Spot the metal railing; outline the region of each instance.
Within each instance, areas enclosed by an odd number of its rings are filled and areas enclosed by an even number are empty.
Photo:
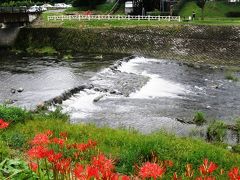
[[[63,15],[61,16],[48,16],[48,21],[57,21],[62,20],[60,21],[69,20],[80,20],[78,21],[85,20],[150,20],[154,20],[163,21],[161,20],[168,21],[176,21],[180,22],[181,21],[180,16],[140,16],[142,15],[133,16],[127,15],[129,16],[123,15]]]
[[[27,8],[25,7],[0,7],[0,13],[26,13],[27,12]]]

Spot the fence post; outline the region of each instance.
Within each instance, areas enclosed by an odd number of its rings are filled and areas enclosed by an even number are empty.
[[[148,21],[150,21],[150,15],[148,15]]]
[[[179,15],[178,18],[178,22],[181,22],[181,19]]]
[[[158,17],[158,21],[160,21],[160,14]]]
[[[90,15],[88,15],[88,20],[90,20]]]
[[[56,21],[56,16],[54,16],[54,21]]]
[[[110,20],[110,15],[108,13],[108,20]]]
[[[140,20],[140,15],[138,15],[138,20]]]
[[[168,21],[170,21],[171,20],[169,15],[168,17]]]
[[[81,20],[81,16],[79,14],[78,16],[78,20],[80,21]]]
[[[130,20],[130,15],[128,15],[128,20]]]

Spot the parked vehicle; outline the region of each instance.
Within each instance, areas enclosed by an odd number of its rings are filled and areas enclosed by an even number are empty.
[[[125,14],[128,14],[126,15],[133,13],[133,1],[126,1],[125,4]]]
[[[57,8],[62,9],[60,8],[64,9],[72,7],[72,5],[63,3],[56,3],[55,5],[54,3],[54,8]]]

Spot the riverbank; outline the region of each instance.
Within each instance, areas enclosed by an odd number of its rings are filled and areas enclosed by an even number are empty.
[[[100,53],[119,53],[138,54],[153,57],[169,59],[182,60],[194,63],[225,65],[239,65],[240,46],[239,44],[240,36],[239,32],[240,28],[233,26],[209,26],[183,25],[170,25],[172,26],[154,27],[114,28],[90,28],[85,29],[57,28],[25,28],[21,29],[13,47],[18,50],[25,51],[31,49],[37,49],[46,47],[50,47],[59,52],[71,52]]]
[[[82,142],[86,142],[90,139],[97,142],[97,149],[108,157],[114,160],[117,172],[121,174],[135,175],[136,171],[135,166],[141,166],[144,162],[158,160],[158,162],[167,160],[171,160],[174,164],[168,170],[164,176],[164,179],[168,179],[172,176],[174,172],[178,172],[178,176],[184,177],[186,163],[190,163],[195,171],[193,177],[201,176],[197,169],[201,164],[203,159],[207,158],[211,161],[215,162],[218,166],[218,170],[213,174],[220,178],[227,179],[227,173],[225,173],[220,177],[221,168],[228,172],[233,166],[240,167],[240,155],[229,151],[226,145],[217,145],[209,144],[200,140],[185,138],[180,138],[164,132],[158,132],[148,135],[143,135],[133,130],[113,129],[106,127],[99,128],[93,125],[85,125],[69,124],[67,116],[57,111],[51,113],[45,114],[42,112],[37,113],[32,113],[16,108],[12,108],[0,106],[0,118],[4,118],[4,120],[10,123],[9,127],[1,131],[0,138],[1,146],[0,151],[2,159],[4,159],[8,157],[13,159],[18,158],[27,161],[26,152],[29,147],[29,143],[35,134],[41,133],[50,130],[56,133],[65,132],[68,138],[67,141],[73,143]]]

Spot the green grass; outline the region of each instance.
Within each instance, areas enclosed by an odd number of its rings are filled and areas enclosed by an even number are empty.
[[[24,123],[13,124],[7,129],[1,132],[0,137],[0,142],[5,148],[1,150],[4,155],[7,156],[6,148],[11,148],[8,153],[10,156],[24,159],[24,152],[28,147],[28,143],[30,140],[36,133],[43,132],[49,129],[57,133],[63,131],[68,132],[69,136],[68,140],[72,142],[84,142],[90,139],[97,140],[99,148],[102,152],[116,160],[117,171],[121,173],[132,174],[134,171],[134,165],[140,165],[151,158],[152,153],[156,154],[160,160],[172,160],[174,163],[170,174],[176,171],[183,174],[185,170],[186,163],[191,163],[195,169],[201,164],[203,159],[206,158],[218,164],[220,168],[227,170],[234,166],[240,166],[240,155],[232,153],[221,146],[212,145],[200,140],[195,140],[188,138],[180,138],[164,132],[159,132],[148,135],[141,134],[135,131],[120,129],[113,129],[106,127],[99,128],[93,125],[69,124],[66,116],[57,111],[49,114],[32,114],[32,118],[30,120],[26,119]]]
[[[49,55],[53,55],[58,53],[54,48],[49,46],[47,46],[40,48],[30,47],[26,49],[27,53],[32,54],[42,54]]]
[[[205,11],[205,17],[208,18],[221,18],[226,17],[226,13],[227,13],[231,11],[238,12],[240,11],[240,7],[239,4],[229,4],[225,1],[207,1],[206,3],[204,13]],[[182,17],[186,16],[185,17],[187,18],[192,15],[192,11],[195,11],[196,15],[196,18],[200,18],[201,16],[201,9],[196,5],[195,1],[189,1],[184,5],[179,14]]]

